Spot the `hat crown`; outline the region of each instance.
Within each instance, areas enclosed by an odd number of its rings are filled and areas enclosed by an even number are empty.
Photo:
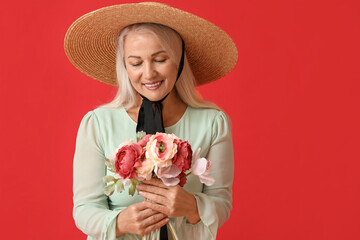
[[[142,5],[148,5],[159,6],[170,7],[170,6],[163,3],[153,2],[141,2],[137,4]]]
[[[195,77],[197,85],[202,85],[221,78],[231,71],[236,64],[238,56],[237,49],[234,42],[226,32],[214,24],[204,19],[190,13],[167,5],[162,3],[152,2],[142,2],[116,5],[103,8],[93,11],[84,15],[75,21],[69,28],[66,34],[64,44],[65,52],[71,63],[78,69],[85,74],[99,81],[115,86],[117,85],[116,70],[116,52],[119,33],[126,27],[133,24],[146,22],[161,24],[171,28],[180,34],[185,42],[185,46],[186,58]]]

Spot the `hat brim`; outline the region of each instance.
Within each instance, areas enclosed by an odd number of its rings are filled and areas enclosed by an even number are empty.
[[[238,56],[237,49],[233,41],[227,33],[217,26],[212,23],[192,14],[169,6],[164,4],[154,3],[133,3],[131,4],[123,4],[102,8],[86,14],[79,18],[71,25],[66,34],[64,43],[65,53],[73,65],[82,72],[90,77],[102,82],[112,85],[117,86],[115,64],[117,42],[118,36],[122,29],[131,24],[147,22],[165,25],[173,29],[179,33],[185,42],[185,48],[188,60],[193,72],[198,85],[202,85],[221,78],[233,69],[237,61]]]

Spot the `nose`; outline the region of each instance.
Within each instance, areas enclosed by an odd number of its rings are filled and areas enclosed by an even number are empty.
[[[157,73],[155,68],[152,63],[146,63],[144,67],[144,71],[143,72],[144,78],[149,80],[153,79],[156,75]]]

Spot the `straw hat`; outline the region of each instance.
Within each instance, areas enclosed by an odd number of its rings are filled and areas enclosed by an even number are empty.
[[[72,64],[82,72],[92,78],[110,85],[117,86],[115,66],[117,39],[122,29],[131,24],[147,22],[165,25],[173,29],[179,33],[185,42],[185,49],[189,63],[196,79],[198,85],[202,85],[218,79],[224,76],[233,69],[236,63],[238,55],[236,46],[227,33],[212,23],[192,14],[169,6],[164,4],[150,2],[138,3],[116,5],[102,8],[86,14],[79,18],[71,25],[66,34],[64,46],[66,54]]]

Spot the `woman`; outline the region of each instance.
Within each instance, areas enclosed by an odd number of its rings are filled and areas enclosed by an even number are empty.
[[[232,201],[233,161],[232,141],[229,121],[225,113],[214,105],[201,99],[196,93],[194,86],[204,84],[222,77],[228,73],[236,63],[237,55],[236,47],[229,36],[213,24],[193,15],[163,4],[147,3],[125,4],[99,9],[80,18],[69,28],[65,40],[65,50],[70,60],[80,71],[102,82],[119,86],[118,93],[112,102],[87,113],[82,120],[79,128],[74,159],[74,219],[78,228],[89,235],[88,239],[140,239],[142,234],[146,234],[162,227],[162,238],[167,232],[163,226],[170,220],[174,226],[179,239],[215,239],[217,230],[229,217]],[[183,140],[188,140],[193,149],[201,148],[201,155],[209,159],[212,164],[211,176],[215,178],[215,184],[209,187],[202,184],[196,176],[190,175],[184,187],[176,186],[170,188],[157,179],[146,181],[137,187],[139,192],[132,197],[126,191],[107,197],[103,194],[103,176],[108,174],[103,160],[109,157],[121,142],[135,138],[138,131],[150,133],[162,132],[173,133]],[[173,239],[169,233],[166,238]]]

